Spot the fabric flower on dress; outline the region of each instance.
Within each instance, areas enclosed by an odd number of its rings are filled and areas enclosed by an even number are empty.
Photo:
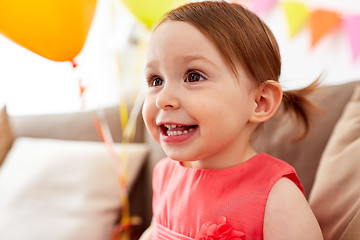
[[[217,223],[213,222],[207,222],[202,225],[198,233],[196,234],[195,239],[198,240],[245,240],[245,235],[243,232],[235,230],[226,222],[226,218],[222,216],[222,217],[219,218]]]

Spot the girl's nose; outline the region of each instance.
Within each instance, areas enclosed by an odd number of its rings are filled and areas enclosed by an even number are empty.
[[[179,93],[178,89],[175,88],[168,85],[165,85],[160,91],[157,95],[156,100],[156,105],[159,109],[170,110],[170,109],[175,110],[179,108],[180,106],[180,102]]]

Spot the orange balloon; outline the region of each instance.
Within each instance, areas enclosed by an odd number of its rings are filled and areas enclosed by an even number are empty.
[[[0,31],[3,35],[31,51],[51,60],[58,61],[69,61],[79,54],[83,47],[92,21],[96,5],[96,0],[0,0]]]

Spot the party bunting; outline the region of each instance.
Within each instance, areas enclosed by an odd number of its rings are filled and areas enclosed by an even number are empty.
[[[356,61],[360,56],[360,15],[351,15],[344,18],[344,28],[348,36],[349,40],[352,50],[353,60]]]
[[[308,19],[309,13],[308,9],[306,5],[302,3],[294,1],[286,1],[282,3],[282,7],[285,13],[288,22],[290,37],[294,37],[301,29],[305,24],[307,19]]]
[[[312,35],[311,46],[314,47],[319,40],[325,35],[329,33],[335,29],[340,25],[341,21],[341,19],[338,13],[332,11],[320,9],[317,9],[311,13],[309,20],[309,25]]]
[[[275,5],[276,1],[277,0],[253,0],[253,7],[252,11],[256,13],[256,14],[260,14],[264,13],[268,11]]]
[[[323,9],[313,9],[309,7],[301,1],[293,0],[252,0],[250,5],[252,9],[256,14],[261,15],[269,11],[272,7],[278,3],[281,4],[281,7],[285,14],[289,30],[290,37],[294,37],[302,28],[306,27],[310,30],[311,38],[311,47],[313,48],[324,36],[341,27],[343,28],[347,35],[353,56],[353,60],[360,58],[360,14],[358,14],[347,16],[346,14]],[[246,0],[233,0],[230,2],[240,3]]]

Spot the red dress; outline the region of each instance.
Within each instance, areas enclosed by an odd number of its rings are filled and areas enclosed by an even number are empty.
[[[187,168],[182,166],[180,162],[165,158],[156,165],[153,175],[153,215],[155,222],[152,240],[162,239],[166,240],[181,239],[187,240],[192,239],[237,239],[258,240],[263,239],[263,225],[266,201],[273,185],[282,177],[286,177],[291,180],[303,191],[302,187],[293,167],[285,162],[265,154],[261,153],[242,163],[233,167],[216,170]]]

